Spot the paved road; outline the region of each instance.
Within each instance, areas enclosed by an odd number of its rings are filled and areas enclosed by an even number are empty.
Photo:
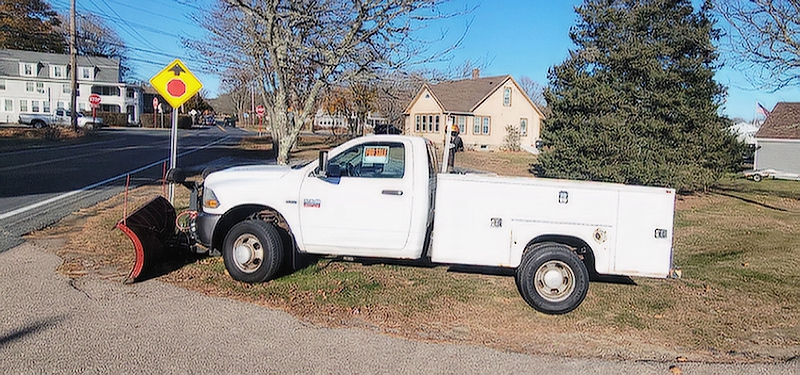
[[[491,374],[513,373],[568,374],[671,374],[668,363],[640,362],[614,362],[525,355],[497,351],[481,347],[417,342],[394,338],[361,329],[328,329],[309,326],[280,311],[219,298],[208,297],[153,280],[126,286],[90,275],[73,281],[54,270],[62,261],[46,248],[59,245],[37,239],[0,254],[0,369],[0,373],[163,374],[323,373],[460,374],[474,373]],[[712,365],[688,363],[678,364],[685,374],[800,374],[800,361],[788,364],[770,365]]]
[[[132,186],[161,180],[164,162],[169,158],[169,132],[164,130],[111,128],[100,131],[92,141],[79,144],[10,150],[0,150],[0,248],[1,252],[21,243],[21,235],[44,227],[59,220],[73,211],[93,205],[123,191],[126,175],[130,173]],[[215,127],[200,129],[180,130],[178,144],[178,167],[201,165],[231,152],[245,132],[237,128],[222,129]]]

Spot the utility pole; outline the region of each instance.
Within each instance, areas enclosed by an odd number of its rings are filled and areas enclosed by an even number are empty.
[[[71,96],[70,100],[71,124],[72,129],[77,132],[77,91],[78,87],[77,82],[77,33],[76,10],[76,0],[71,0],[70,17],[70,49],[71,83]]]

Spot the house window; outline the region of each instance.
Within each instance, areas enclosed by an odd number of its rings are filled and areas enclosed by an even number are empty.
[[[521,136],[525,136],[527,135],[528,127],[528,120],[525,118],[521,118],[520,121],[520,132]]]
[[[131,99],[135,98],[135,90],[131,89],[127,89],[126,92],[126,97]]]
[[[490,117],[473,117],[473,134],[478,135],[486,135],[490,134]]]
[[[12,112],[13,110],[13,100],[11,99],[5,99],[4,102],[4,111],[8,112]]]
[[[441,127],[441,116],[439,115],[425,114],[415,116],[415,128],[417,132],[439,132]]]
[[[58,100],[56,109],[62,109],[62,110],[66,108],[65,102],[61,101],[59,101]]]
[[[31,111],[35,113],[36,113],[40,112],[39,101],[37,100],[32,100],[31,103]]]
[[[65,66],[60,66],[56,65],[51,67],[51,77],[54,78],[64,78],[65,76],[65,70],[66,72]]]
[[[92,80],[93,78],[92,72],[92,68],[88,67],[80,67],[80,77],[83,79],[88,80]]]
[[[6,90],[6,80],[0,80],[0,90]]]
[[[62,93],[69,94],[71,91],[71,86],[67,84],[63,84],[65,85],[62,85]]]
[[[104,96],[120,96],[120,90],[118,87],[112,86],[94,86],[90,89],[92,93]]]
[[[86,109],[86,103],[81,102],[80,104],[79,102],[79,111],[85,111]]]
[[[34,76],[34,67],[32,63],[24,63],[22,64],[21,65],[20,74],[23,76],[27,76],[31,77]]]
[[[50,113],[51,111],[50,102],[48,101],[43,101],[42,106],[42,111],[45,113]]]
[[[19,106],[20,112],[27,112],[28,110],[28,104],[27,100],[21,99],[19,102]]]
[[[39,93],[43,93],[45,92],[44,87],[44,83],[42,82],[36,82],[36,91]]]
[[[503,105],[507,107],[511,106],[511,88],[509,87],[505,87],[503,93]]]
[[[33,92],[34,90],[34,82],[26,82],[26,92]]]
[[[466,130],[466,117],[464,116],[459,116],[458,119],[458,123],[459,133],[461,134],[465,134]]]

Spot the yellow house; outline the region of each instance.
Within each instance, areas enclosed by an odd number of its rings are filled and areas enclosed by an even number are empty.
[[[418,135],[429,139],[436,144],[442,145],[449,131],[448,125],[454,125],[458,127],[464,145],[467,149],[484,150],[494,150],[503,146],[507,133],[506,129],[509,124],[515,127],[520,131],[520,146],[524,149],[533,149],[535,143],[540,137],[541,120],[545,117],[510,75],[480,78],[477,70],[473,70],[473,78],[464,80],[445,82],[434,85],[424,84],[417,95],[412,99],[405,112],[405,134]]]

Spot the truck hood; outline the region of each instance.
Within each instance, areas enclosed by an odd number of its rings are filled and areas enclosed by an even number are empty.
[[[276,165],[253,165],[249,166],[234,167],[211,173],[205,178],[204,185],[213,188],[220,185],[231,183],[246,185],[266,181],[276,180],[280,179],[291,171],[291,167]]]

